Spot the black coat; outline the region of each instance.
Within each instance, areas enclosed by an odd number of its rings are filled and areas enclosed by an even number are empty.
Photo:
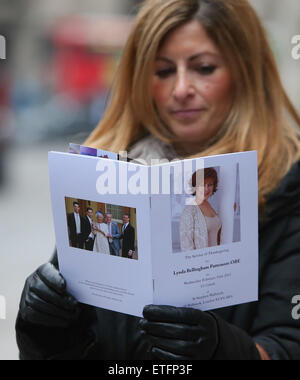
[[[87,240],[92,231],[92,227],[90,222],[87,216],[84,216],[82,219],[82,229],[83,237],[84,241]]]
[[[247,304],[216,310],[215,313],[226,321],[247,332],[255,341],[265,348],[272,359],[279,360],[300,359],[300,335],[299,320],[292,319],[292,297],[300,294],[300,163],[298,162],[283,180],[277,190],[268,198],[267,211],[260,221],[259,234],[260,263],[259,272],[259,301]],[[54,355],[59,358],[124,359],[136,359],[147,358],[147,346],[141,337],[137,325],[139,318],[105,310],[85,306],[85,311],[82,316],[90,325],[94,324],[94,330],[97,334],[97,340],[93,347],[84,355],[88,336],[87,332],[80,329],[79,325],[70,330],[58,331],[57,335],[64,334],[66,346],[64,350],[56,344],[53,336],[54,332],[49,333],[48,329],[27,324],[19,316],[17,322],[17,337],[22,358],[40,358]],[[87,325],[86,321],[80,325]],[[43,348],[38,351],[37,347]],[[73,348],[69,351],[71,344]]]
[[[122,239],[122,256],[124,257],[128,257],[128,254],[129,250],[135,251],[135,230],[133,226],[129,223],[127,227],[125,228],[124,232],[121,233],[120,239]]]
[[[69,237],[71,241],[72,242],[76,241],[77,238],[76,225],[74,213],[71,213],[67,215],[67,220],[69,231]],[[83,234],[84,226],[84,216],[83,218],[80,214],[81,232],[81,234]]]

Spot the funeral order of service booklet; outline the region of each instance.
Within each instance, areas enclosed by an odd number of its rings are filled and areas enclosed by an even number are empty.
[[[125,162],[108,155],[104,158],[69,153],[49,152],[50,187],[60,272],[67,281],[67,291],[80,302],[98,307],[141,317],[145,305],[156,304],[196,308],[204,311],[258,300],[258,205],[257,152],[253,151],[177,161],[148,166],[132,162]]]

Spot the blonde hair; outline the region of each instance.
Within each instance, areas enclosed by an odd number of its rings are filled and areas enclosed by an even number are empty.
[[[192,20],[198,19],[210,37],[224,54],[231,72],[235,89],[235,97],[232,108],[224,124],[216,135],[193,157],[254,150],[258,150],[259,196],[259,203],[261,210],[265,203],[267,195],[274,190],[296,160],[300,158],[300,144],[296,130],[292,126],[300,127],[300,117],[284,90],[273,54],[267,40],[266,34],[256,13],[247,0],[145,0],[138,14],[124,50],[115,80],[111,102],[102,121],[86,141],[87,145],[117,152],[129,149],[131,145],[149,133],[163,141],[172,144],[174,136],[167,126],[161,120],[155,108],[151,94],[151,84],[157,52],[167,34],[179,26]]]

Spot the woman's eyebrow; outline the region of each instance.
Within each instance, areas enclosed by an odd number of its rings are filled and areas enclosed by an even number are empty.
[[[188,58],[188,61],[193,61],[199,58],[201,58],[205,56],[212,56],[216,58],[220,58],[220,55],[216,53],[209,51],[203,51],[205,52],[198,53],[193,55]],[[167,57],[163,56],[158,56],[156,59],[156,61],[161,61],[166,62],[172,64],[176,63],[171,59]]]
[[[212,56],[216,58],[219,58],[220,57],[219,54],[209,51],[205,51],[194,55],[188,58],[190,59],[187,60],[191,61],[196,60],[196,59],[201,58],[205,56]]]

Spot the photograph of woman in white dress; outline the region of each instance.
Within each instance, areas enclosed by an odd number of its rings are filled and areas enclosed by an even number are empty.
[[[208,247],[218,246],[221,242],[222,221],[208,200],[217,192],[218,182],[218,176],[217,171],[213,168],[205,168],[194,173],[190,182],[191,188],[196,190],[193,194],[195,202],[191,205],[187,205],[181,215],[180,220],[180,241],[181,251],[190,251]]]
[[[93,232],[95,236],[95,239],[93,251],[96,252],[106,254],[110,254],[110,252],[108,238],[109,233],[107,224],[105,223],[104,222],[104,216],[99,210],[96,214],[96,218],[97,222],[93,224]]]

